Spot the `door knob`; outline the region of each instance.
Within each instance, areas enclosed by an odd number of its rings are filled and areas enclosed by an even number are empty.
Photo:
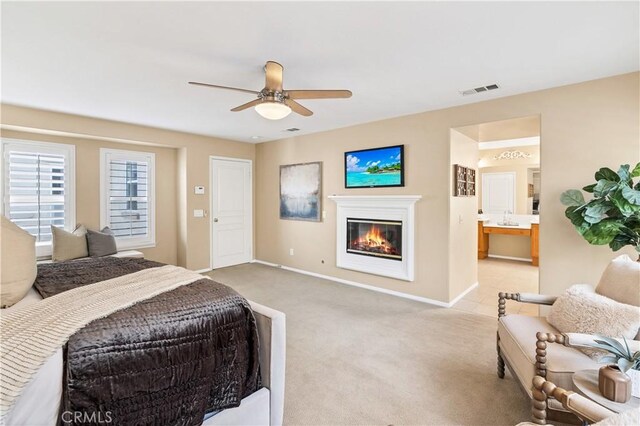
[[[219,221],[218,218],[214,218],[213,220],[214,222],[218,222]]]

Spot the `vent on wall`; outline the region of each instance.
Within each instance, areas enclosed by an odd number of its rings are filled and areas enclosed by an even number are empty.
[[[495,84],[495,83],[490,85],[477,87],[472,89],[468,89],[460,92],[463,96],[475,94],[489,91],[498,89],[499,88],[498,84]]]

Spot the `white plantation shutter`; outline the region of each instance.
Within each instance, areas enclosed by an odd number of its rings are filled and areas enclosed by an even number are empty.
[[[3,212],[5,216],[35,237],[39,249],[38,255],[49,255],[52,236],[51,225],[71,230],[75,227],[74,161],[74,146],[59,144],[10,140],[2,140],[3,159],[2,178]]]
[[[154,154],[117,150],[101,149],[102,211],[101,218],[102,226],[109,226],[116,237],[119,248],[134,248],[147,247],[155,244],[154,220],[154,199],[153,195],[154,179]]]

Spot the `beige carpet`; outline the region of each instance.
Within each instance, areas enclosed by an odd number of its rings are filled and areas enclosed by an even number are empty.
[[[286,374],[285,425],[513,425],[530,419],[528,400],[510,375],[503,380],[497,379],[495,344],[496,320],[488,316],[437,307],[257,264],[248,264],[213,271],[209,276],[232,287],[249,299],[284,312],[287,316],[287,369]]]

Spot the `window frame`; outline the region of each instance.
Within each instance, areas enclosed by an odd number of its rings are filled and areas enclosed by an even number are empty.
[[[100,148],[100,229],[110,225],[109,216],[109,188],[110,180],[108,174],[110,160],[129,161],[142,161],[148,163],[147,190],[148,222],[148,232],[146,236],[142,237],[116,237],[116,241],[118,250],[131,249],[151,248],[156,246],[155,219],[155,206],[156,202],[155,183],[155,153],[149,152],[123,150],[107,148]]]
[[[63,144],[50,142],[4,138],[0,138],[0,152],[1,156],[0,167],[1,184],[0,185],[0,213],[8,217],[10,206],[8,189],[9,181],[8,153],[11,151],[20,151],[32,153],[38,153],[58,155],[64,156],[65,160],[64,186],[65,190],[64,212],[65,216],[65,231],[72,232],[76,227],[76,184],[75,173],[76,169],[75,152],[76,145],[70,144]],[[49,257],[52,255],[52,241],[40,242],[36,242],[36,255],[38,258]]]

